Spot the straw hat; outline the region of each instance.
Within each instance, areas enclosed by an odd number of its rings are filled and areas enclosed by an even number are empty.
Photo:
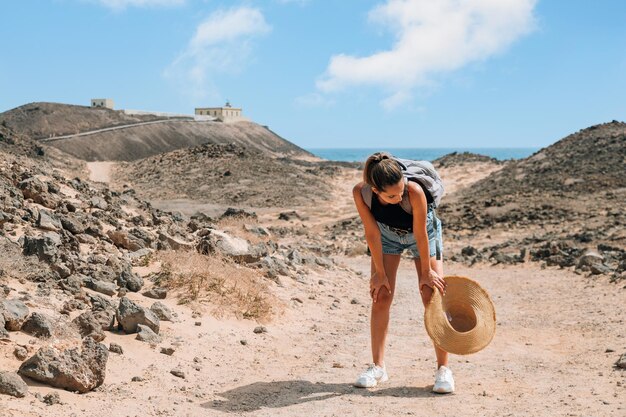
[[[454,276],[448,276],[444,278],[447,284],[445,297],[436,289],[426,307],[424,320],[427,332],[436,345],[447,352],[460,355],[475,353],[486,347],[491,341],[495,333],[496,321],[495,308],[487,292],[476,282],[466,277]]]

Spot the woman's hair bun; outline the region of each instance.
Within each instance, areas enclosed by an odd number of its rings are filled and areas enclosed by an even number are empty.
[[[385,159],[390,159],[390,155],[384,152],[378,152],[374,154],[373,155],[373,162],[380,162]]]

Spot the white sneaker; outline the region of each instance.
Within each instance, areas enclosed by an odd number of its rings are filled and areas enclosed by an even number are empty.
[[[450,369],[445,366],[441,366],[436,372],[435,381],[432,391],[436,393],[445,394],[454,392],[455,387],[452,372]]]
[[[385,382],[389,379],[385,367],[381,367],[374,364],[369,366],[367,370],[360,375],[357,380],[354,384],[355,387],[366,388],[374,387],[379,383]]]

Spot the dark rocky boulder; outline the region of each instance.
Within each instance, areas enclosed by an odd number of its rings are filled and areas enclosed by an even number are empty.
[[[153,344],[157,344],[161,342],[161,337],[153,331],[150,327],[139,324],[137,326],[137,334],[136,339],[144,342]]]
[[[41,313],[33,312],[28,319],[23,325],[21,330],[28,334],[40,338],[52,337],[54,326],[54,321],[49,317]]]
[[[22,379],[19,375],[13,372],[0,372],[0,394],[8,395],[19,398],[25,397],[28,392],[28,386]]]
[[[116,317],[118,322],[126,333],[134,333],[138,331],[138,325],[140,324],[148,327],[156,333],[158,333],[160,324],[159,319],[154,312],[137,304],[125,297],[121,297]]]
[[[108,357],[108,350],[105,345],[96,342],[91,338],[84,338],[82,348],[73,348],[61,351],[51,347],[43,347],[37,353],[22,364],[19,369],[19,374],[52,386],[82,393],[88,392],[99,386],[104,382]]]
[[[117,282],[120,287],[128,289],[129,291],[136,292],[140,291],[143,286],[143,279],[138,275],[129,270],[123,270],[117,278]]]
[[[60,235],[54,232],[49,232],[39,237],[24,236],[21,240],[21,242],[23,249],[23,254],[27,256],[36,255],[42,261],[50,263],[54,262],[56,260],[58,252],[58,248],[62,243]]]
[[[157,302],[153,303],[153,304],[150,308],[157,316],[160,320],[165,321],[172,321],[173,314],[169,307],[162,303],[157,301]]]
[[[2,301],[3,307],[2,313],[4,317],[6,329],[12,331],[20,331],[29,314],[29,309],[23,302],[19,300],[14,299],[12,300],[6,300]]]
[[[73,322],[77,327],[82,338],[90,337],[98,342],[104,340],[106,336],[103,330],[109,330],[113,327],[115,319],[115,312],[112,310],[103,310],[89,311],[83,313],[76,317]]]
[[[156,299],[165,299],[167,295],[167,290],[163,288],[153,288],[149,290],[142,293],[145,297]]]

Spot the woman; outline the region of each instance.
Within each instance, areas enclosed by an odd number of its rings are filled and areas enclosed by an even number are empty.
[[[372,298],[371,329],[371,338],[373,362],[358,378],[354,385],[358,387],[372,387],[388,379],[384,361],[385,342],[389,321],[389,313],[393,298],[396,280],[396,275],[402,252],[408,250],[414,261],[419,281],[419,288],[423,304],[427,304],[434,290],[445,291],[446,284],[443,278],[443,262],[440,255],[442,245],[441,222],[435,217],[431,194],[417,182],[409,181],[404,177],[401,165],[388,154],[382,152],[371,155],[366,161],[363,176],[363,181],[354,187],[353,192],[355,203],[365,229],[365,236],[371,255],[371,269],[370,294]],[[433,391],[439,393],[450,393],[454,391],[454,382],[452,373],[448,367],[448,353],[436,347],[437,369]]]

